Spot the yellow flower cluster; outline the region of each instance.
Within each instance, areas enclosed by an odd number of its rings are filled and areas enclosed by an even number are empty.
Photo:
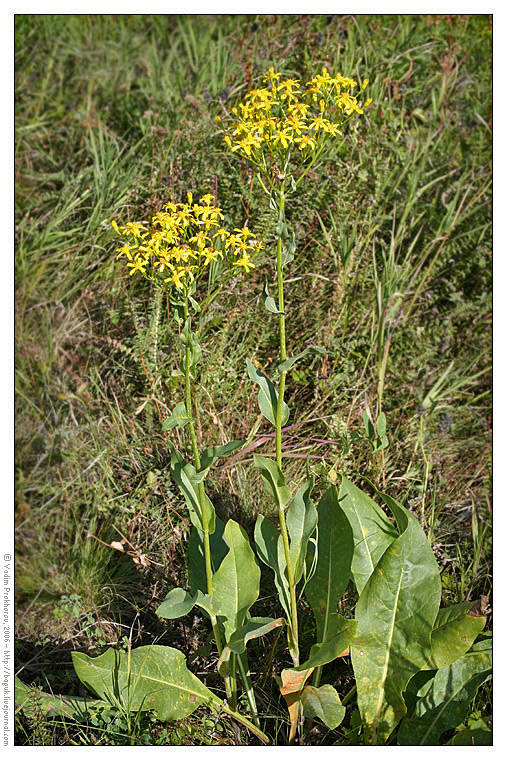
[[[338,74],[332,77],[324,66],[321,73],[315,76],[302,87],[300,81],[291,78],[285,79],[271,67],[263,78],[266,86],[249,92],[242,103],[231,110],[237,120],[228,130],[224,138],[231,150],[243,156],[256,165],[266,167],[266,157],[278,155],[285,159],[293,147],[298,150],[303,162],[321,149],[329,137],[342,134],[341,129],[354,115],[363,113],[363,109],[372,103],[370,98],[361,106],[353,92],[358,84],[352,79]],[[365,89],[369,80],[364,80],[358,95]],[[217,116],[217,122],[221,124],[221,119]]]
[[[169,288],[175,288],[184,295],[188,294],[197,278],[214,262],[221,261],[229,267],[248,272],[255,267],[251,257],[263,247],[261,243],[255,240],[248,227],[228,232],[222,226],[223,215],[221,209],[215,205],[214,195],[206,194],[196,204],[191,193],[187,193],[187,203],[168,203],[152,218],[150,226],[137,222],[129,222],[119,227],[115,220],[111,223],[115,231],[125,239],[117,250],[117,259],[124,257],[131,276],[138,272],[148,279],[157,281]]]

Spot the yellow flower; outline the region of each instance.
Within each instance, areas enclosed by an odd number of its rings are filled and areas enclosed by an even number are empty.
[[[246,272],[248,272],[252,269],[256,267],[255,266],[248,257],[246,253],[244,253],[238,260],[234,262],[234,266],[240,266],[244,268]]]
[[[140,223],[132,222],[127,222],[121,229],[122,234],[127,235],[131,235],[136,239],[141,236],[141,230],[145,231],[147,228]]]
[[[126,243],[120,248],[116,249],[117,252],[119,252],[117,257],[115,258],[117,259],[121,258],[121,256],[125,255],[128,259],[130,261],[132,260],[132,256],[130,244]]]
[[[181,273],[174,269],[171,277],[164,279],[164,283],[172,283],[179,290],[184,290],[184,282],[183,284]]]
[[[131,268],[129,275],[132,276],[136,271],[140,271],[143,275],[146,274],[145,268],[147,264],[146,260],[140,257],[136,257],[135,261],[127,263],[127,266]]]

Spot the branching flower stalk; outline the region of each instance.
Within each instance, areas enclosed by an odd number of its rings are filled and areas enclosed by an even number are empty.
[[[290,234],[286,223],[285,208],[287,192],[293,192],[322,155],[330,139],[343,134],[341,130],[355,116],[363,113],[363,108],[372,103],[370,98],[363,104],[357,99],[369,82],[364,80],[357,96],[353,94],[357,84],[353,79],[341,75],[331,76],[325,67],[302,87],[301,81],[290,78],[284,78],[271,67],[263,79],[265,86],[250,91],[242,102],[232,109],[233,123],[225,126],[224,140],[232,152],[239,155],[251,164],[262,187],[270,198],[270,203],[277,211],[276,238],[276,275],[277,279],[280,357],[280,371],[275,419],[276,463],[281,473],[282,469],[282,435],[285,387],[287,374],[286,321],[284,294],[284,269],[294,257],[296,245],[294,233]],[[298,623],[296,582],[284,509],[285,505],[279,502],[278,511],[290,598],[290,619],[288,623],[288,641],[290,653],[295,667],[299,666]],[[221,118],[217,116],[217,123],[222,124]],[[276,311],[267,306],[269,311]]]
[[[170,202],[151,218],[151,225],[144,222],[128,222],[121,227],[113,220],[112,227],[123,239],[122,244],[117,250],[117,259],[125,258],[130,276],[138,273],[155,284],[156,288],[168,294],[184,345],[184,402],[178,405],[163,426],[166,431],[176,427],[187,427],[190,439],[194,473],[200,476],[194,487],[197,492],[196,504],[189,505],[194,509],[197,526],[202,532],[206,587],[209,598],[213,597],[213,572],[210,542],[210,524],[213,532],[215,523],[214,511],[205,493],[205,474],[201,477],[201,459],[195,427],[194,406],[192,399],[192,376],[201,354],[198,338],[192,327],[192,317],[201,312],[201,307],[195,299],[197,283],[201,276],[208,275],[208,293],[202,305],[210,302],[226,280],[242,271],[247,273],[254,268],[253,257],[262,247],[247,227],[229,232],[222,227],[223,213],[214,203],[214,196],[206,194],[196,203],[188,192],[186,204]],[[230,709],[236,710],[236,657],[232,655],[230,673],[223,676]],[[222,656],[224,646],[217,617],[212,606],[208,610],[219,656]],[[173,449],[179,464],[186,465],[181,456]],[[251,697],[248,684],[245,684],[247,695]],[[255,707],[254,701],[250,699],[251,706]]]

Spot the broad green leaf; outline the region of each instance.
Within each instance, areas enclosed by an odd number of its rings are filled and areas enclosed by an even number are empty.
[[[352,529],[348,520],[340,505],[336,486],[331,486],[322,496],[318,506],[317,559],[314,573],[307,582],[304,592],[312,608],[316,621],[318,642],[325,642],[332,635],[330,629],[330,616],[335,613],[338,601],[345,591],[349,583],[354,543]]]
[[[398,532],[382,509],[365,493],[354,485],[343,475],[339,495],[339,503],[346,515],[352,528],[354,540],[354,551],[351,568],[354,580],[358,593],[361,594],[367,581],[381,557],[389,546],[398,536]]]
[[[229,520],[225,526],[224,537],[229,549],[228,553],[213,577],[213,609],[215,614],[223,617],[225,636],[227,643],[234,632],[243,625],[249,609],[259,596],[260,570],[246,533],[236,521]]]
[[[368,744],[383,744],[406,712],[406,706],[402,694],[412,676],[425,665],[430,652],[431,635],[439,606],[441,591],[439,572],[435,559],[423,530],[414,516],[392,498],[379,493],[394,513],[400,532],[399,537],[393,540],[376,563],[358,600],[355,614],[358,621],[357,636],[351,648],[352,661],[356,678],[358,702]]]
[[[258,402],[260,410],[264,417],[274,425],[276,425],[276,420],[278,401],[278,394],[274,386],[267,376],[254,366],[251,361],[247,358],[247,368],[250,379],[254,382],[259,385]],[[286,424],[289,418],[290,413],[287,404],[283,401],[282,410],[282,427]]]
[[[200,459],[200,472],[207,471],[219,458],[226,457],[234,451],[241,447],[245,442],[241,440],[237,440],[224,445],[215,446],[206,448],[202,453]]]
[[[156,610],[156,613],[160,618],[173,620],[187,615],[195,605],[196,597],[191,595],[182,588],[173,588],[166,596],[164,600]]]
[[[472,722],[468,727],[457,732],[455,736],[451,740],[446,743],[446,746],[491,746],[493,743],[493,736],[491,726],[482,718]]]
[[[466,716],[469,704],[475,696],[480,685],[491,678],[491,649],[474,651],[473,649],[457,661],[437,671],[429,687],[424,689],[424,695],[417,703],[412,717],[403,719],[398,732],[398,743],[404,745],[435,745],[444,732],[461,724]]]
[[[278,365],[279,372],[286,372],[291,369],[292,366],[305,356],[311,353],[325,354],[328,352],[324,349],[316,346],[310,346],[300,353],[295,356],[290,358],[283,362]]]
[[[169,417],[165,419],[162,428],[164,431],[168,431],[176,427],[181,428],[188,424],[192,420],[187,414],[185,402],[180,402],[175,407],[173,411]]]
[[[290,536],[290,556],[296,585],[301,578],[305,564],[308,542],[317,524],[317,511],[311,499],[311,495],[314,485],[314,478],[310,477],[299,489],[287,510],[286,517],[287,526]]]
[[[475,616],[468,614],[474,603],[469,601],[441,609],[438,612],[431,638],[431,655],[424,668],[433,670],[448,666],[465,654],[470,648],[478,635],[482,630],[486,622],[486,616]]]
[[[100,710],[104,716],[111,714],[110,703],[100,699],[89,699],[72,696],[58,696],[42,692],[37,688],[31,687],[25,684],[16,676],[15,681],[15,707],[31,718],[43,715],[49,717],[57,716],[87,722],[93,712]]]
[[[271,495],[279,509],[283,509],[292,498],[292,494],[290,490],[285,484],[285,479],[278,465],[274,460],[256,455],[254,455],[254,466],[261,470],[261,475],[266,491]]]
[[[285,313],[278,310],[278,306],[275,301],[275,299],[271,296],[269,294],[267,282],[266,282],[263,289],[263,293],[265,297],[265,308],[271,313],[278,315],[282,315]]]
[[[228,662],[232,653],[239,655],[246,651],[246,646],[249,641],[254,638],[258,638],[285,624],[284,618],[273,619],[268,617],[252,617],[243,625],[232,634],[227,644],[224,648],[218,663],[218,669],[222,674],[226,672]]]
[[[135,648],[129,653],[119,650],[110,649],[94,659],[82,653],[73,652],[72,657],[75,670],[82,683],[99,697],[113,705],[121,705],[124,709],[132,711],[145,710],[154,710],[160,720],[165,721],[180,719],[189,715],[200,705],[210,701],[218,704],[222,703],[202,682],[187,669],[184,654],[173,648],[157,645]]]
[[[306,685],[303,690],[301,696],[301,702],[303,706],[304,715],[309,718],[317,717],[321,719],[329,729],[335,729],[342,721],[346,712],[335,689],[328,683],[317,688],[310,685]]]
[[[206,577],[203,532],[197,527],[193,527],[190,536],[188,543],[187,562],[187,569],[189,586],[194,596],[200,591],[205,595],[207,592],[207,582]],[[225,526],[222,520],[217,515],[214,533],[210,535],[210,548],[212,572],[216,572],[228,552],[228,547],[223,537]]]
[[[254,538],[257,549],[257,553],[262,562],[274,571],[275,580],[275,584],[278,591],[279,599],[281,605],[287,615],[287,619],[291,620],[289,587],[286,572],[286,566],[281,535],[273,524],[266,518],[259,513],[255,527]]]
[[[310,656],[307,661],[295,668],[296,672],[312,668],[320,667],[336,659],[340,656],[344,654],[354,640],[358,626],[357,620],[350,620],[338,615],[339,621],[337,627],[338,631],[336,635],[325,643],[314,645],[311,650]]]

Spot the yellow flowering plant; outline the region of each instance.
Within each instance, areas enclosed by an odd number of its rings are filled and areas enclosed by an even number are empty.
[[[258,558],[271,569],[286,623],[292,667],[283,669],[277,680],[288,707],[290,720],[289,743],[293,743],[304,718],[318,718],[332,730],[345,719],[345,704],[356,694],[365,745],[384,743],[408,711],[403,695],[412,677],[432,668],[445,670],[466,653],[485,624],[485,617],[473,618],[470,603],[439,611],[441,593],[440,576],[433,552],[417,519],[392,497],[374,490],[393,516],[395,522],[365,493],[333,469],[327,474],[328,486],[316,507],[312,501],[315,478],[310,474],[294,494],[283,474],[283,430],[291,413],[284,399],[287,373],[310,352],[323,350],[312,346],[292,358],[287,357],[286,322],[289,314],[284,297],[284,273],[296,253],[296,238],[286,219],[286,202],[333,138],[341,137],[343,127],[355,116],[361,116],[372,100],[359,101],[368,79],[355,96],[356,81],[338,74],[332,77],[326,69],[302,85],[298,80],[285,79],[271,68],[263,79],[266,87],[248,92],[243,102],[232,109],[233,123],[226,129],[225,142],[232,152],[250,163],[275,212],[277,301],[264,286],[265,308],[279,319],[278,388],[251,360],[247,360],[248,375],[259,387],[259,411],[275,428],[276,459],[254,455],[254,464],[260,471],[265,489],[277,506],[280,531],[259,511],[254,536]],[[350,654],[356,683],[342,701],[332,684],[319,685],[324,665]],[[317,638],[304,662],[300,663],[298,603],[303,592],[313,613]],[[348,619],[336,612],[338,602],[352,579],[359,597],[353,619]],[[417,723],[404,718],[399,729],[404,743]],[[478,651],[490,647],[490,641],[478,643]],[[429,736],[432,729],[429,721],[421,733]]]
[[[258,597],[260,571],[243,529],[232,519],[225,526],[216,515],[214,507],[205,490],[206,476],[216,461],[228,456],[242,445],[244,441],[235,441],[222,445],[213,445],[199,452],[196,430],[192,385],[202,353],[193,321],[229,278],[250,272],[255,266],[254,259],[263,246],[246,226],[229,231],[223,226],[224,216],[213,195],[207,193],[196,202],[190,192],[185,203],[168,202],[147,222],[112,223],[112,227],[122,240],[116,251],[116,259],[125,262],[130,276],[139,275],[154,283],[158,290],[166,293],[172,306],[172,316],[178,326],[184,349],[185,400],[177,404],[162,426],[163,430],[186,429],[189,433],[192,461],[188,462],[171,441],[171,473],[185,500],[193,528],[189,544],[189,573],[191,593],[181,588],[172,588],[156,612],[163,619],[173,619],[186,614],[196,605],[202,608],[210,619],[220,661],[220,672],[224,679],[227,699],[223,709],[265,741],[268,737],[260,730],[256,704],[246,659],[244,627],[248,616],[257,636],[273,628],[273,621],[261,620],[259,624],[249,616],[248,609]],[[173,695],[182,718],[198,706],[197,696],[203,694],[204,684],[189,693],[187,685],[175,688]],[[241,675],[254,723],[237,712],[237,670]],[[243,568],[248,572],[246,587],[238,575],[237,555],[242,556]],[[207,295],[199,302],[199,279],[208,279]],[[231,638],[236,637],[234,651],[230,646]],[[216,697],[209,691],[209,701],[216,701]],[[177,659],[176,650],[171,650],[170,656]],[[247,632],[252,635],[251,623]]]

